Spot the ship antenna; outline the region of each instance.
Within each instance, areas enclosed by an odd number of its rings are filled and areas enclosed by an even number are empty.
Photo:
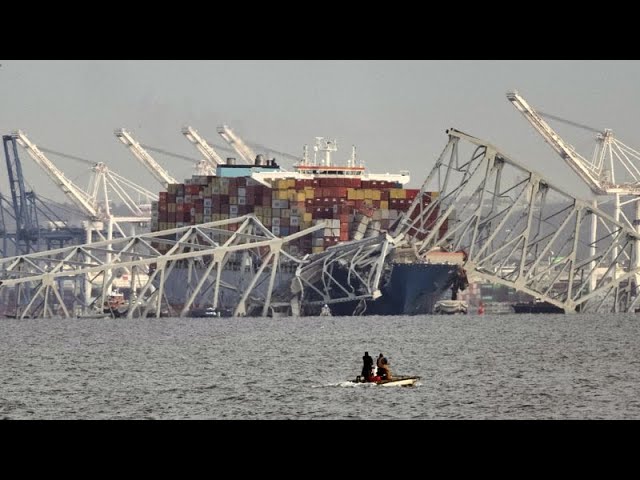
[[[308,147],[309,146],[305,144],[303,147],[303,154],[302,163],[303,165],[307,165],[309,162]]]
[[[323,137],[315,137],[316,139],[316,144],[314,147],[314,166],[316,166],[318,165],[317,160],[317,152],[318,152],[320,148],[321,142],[323,139]]]
[[[352,153],[348,163],[349,168],[350,167],[355,167],[356,165],[356,149],[355,145],[352,145]]]

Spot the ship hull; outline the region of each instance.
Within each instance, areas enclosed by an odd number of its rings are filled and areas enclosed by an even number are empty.
[[[393,265],[389,280],[381,289],[382,296],[375,300],[366,301],[365,306],[359,301],[342,302],[331,305],[331,309],[334,316],[367,315],[412,315],[431,314],[436,303],[451,285],[458,272],[456,265],[442,264],[410,263],[398,263]]]

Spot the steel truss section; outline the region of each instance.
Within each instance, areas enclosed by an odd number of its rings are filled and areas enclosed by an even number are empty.
[[[301,308],[357,300],[366,300],[375,299],[381,296],[380,285],[385,269],[389,255],[395,247],[394,239],[385,233],[380,235],[331,247],[323,252],[311,255],[305,262],[300,264],[291,283],[290,294],[294,295],[292,301]]]
[[[153,316],[159,317],[163,311],[172,316],[185,315],[196,302],[206,301],[216,307],[223,289],[231,292],[235,301],[234,316],[242,316],[259,308],[258,314],[266,315],[269,310],[277,275],[282,270],[295,271],[302,260],[284,251],[290,242],[325,227],[321,224],[283,238],[276,237],[252,215],[246,215],[238,218],[80,245],[15,257],[0,259],[0,298],[14,298],[14,313],[17,318],[36,317],[42,318],[65,317],[102,313],[117,272],[124,270],[131,272],[130,284],[132,294],[126,314],[127,318]],[[167,293],[167,282],[175,268],[187,272],[186,287],[189,294],[179,302],[171,301]],[[222,278],[235,266],[241,267],[234,277],[236,284]],[[100,293],[86,296],[87,289],[93,288]]]
[[[532,171],[484,141],[450,128],[448,143],[422,186],[421,191],[395,231],[395,235],[410,243],[420,256],[433,246],[445,246],[464,250],[468,256],[465,267],[468,272],[490,282],[505,285],[540,298],[571,312],[604,311],[625,312],[634,310],[638,299],[635,281],[637,272],[632,261],[637,253],[634,246],[640,237],[635,231],[587,202],[571,197],[541,175]],[[590,225],[594,218],[606,231],[593,241],[590,237]],[[426,199],[429,191],[439,192],[438,197]],[[592,275],[596,280],[590,286]]]

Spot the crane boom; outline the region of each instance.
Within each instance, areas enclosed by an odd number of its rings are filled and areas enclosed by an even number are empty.
[[[123,128],[114,131],[115,136],[121,140],[123,144],[129,148],[136,158],[138,158],[160,184],[166,188],[167,184],[173,183],[171,184],[179,183],[176,179],[169,174],[169,172],[159,165],[151,156],[131,135],[128,131]]]
[[[22,131],[19,130],[11,134],[17,138],[18,142],[27,152],[31,157],[49,176],[54,182],[70,199],[75,204],[90,216],[95,219],[99,218],[99,212],[95,203],[91,201],[90,196],[64,176],[64,175],[28,138]]]
[[[197,148],[204,157],[214,168],[218,165],[224,165],[225,163],[224,159],[203,139],[193,127],[189,126],[185,126],[182,130],[183,135]]]
[[[586,159],[576,152],[573,147],[565,142],[517,92],[513,91],[506,94],[507,98],[523,115],[529,122],[543,137],[551,146],[589,186],[593,192],[599,195],[604,195],[608,192],[597,175],[592,172],[587,166],[589,163]]]
[[[256,157],[255,152],[238,136],[226,125],[222,125],[217,128],[217,132],[221,135],[224,140],[228,142],[246,163],[253,164]]]

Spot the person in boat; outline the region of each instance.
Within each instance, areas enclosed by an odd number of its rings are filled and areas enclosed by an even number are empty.
[[[373,358],[366,351],[363,357],[363,366],[361,374],[361,377],[369,381],[373,375]]]
[[[377,370],[377,375],[383,380],[391,380],[392,378],[388,360],[381,352],[376,362]]]

